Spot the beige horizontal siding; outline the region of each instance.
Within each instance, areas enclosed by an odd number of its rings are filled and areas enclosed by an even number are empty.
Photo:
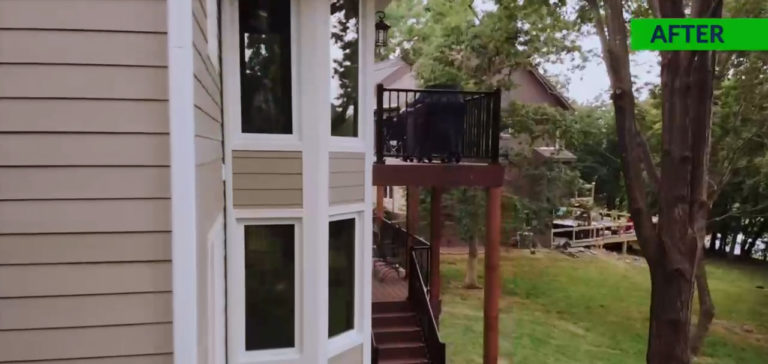
[[[207,92],[215,96],[215,101],[219,104],[218,96],[220,92],[220,85],[216,74],[210,61],[205,59],[201,51],[197,50],[194,57],[194,73]]]
[[[173,364],[173,354],[151,354],[149,355],[135,355],[116,357],[106,357],[83,359],[48,360],[36,361],[30,364]],[[21,362],[9,362],[9,364],[16,364]]]
[[[198,165],[203,164],[207,164],[214,161],[222,161],[222,143],[218,140],[214,140],[206,138],[196,137],[195,139],[196,161]]]
[[[331,157],[329,168],[331,173],[342,172],[359,172],[365,170],[365,159],[357,159],[335,158]]]
[[[218,99],[217,94],[209,92],[202,84],[199,79],[195,78],[194,89],[194,93],[195,105],[205,112],[210,115],[220,115],[221,113],[220,103]]]
[[[107,99],[142,99],[167,100],[167,76],[166,69],[161,67],[103,66],[87,65],[67,65],[7,64],[0,64],[0,97],[19,98],[84,98]]]
[[[330,173],[329,186],[329,200],[331,204],[351,203],[364,202],[365,190],[364,186],[365,182],[365,153],[339,152],[331,152],[329,164]]]
[[[214,266],[224,262],[215,262],[213,252],[220,248],[223,241],[224,184],[222,180],[223,163],[221,91],[221,76],[211,61],[207,39],[204,35],[207,25],[206,10],[207,2],[203,0],[192,0],[193,40],[194,53],[193,58],[195,119],[196,174],[196,223],[197,235],[196,248],[198,252],[198,271],[197,294],[199,331],[197,338],[197,357],[199,362],[210,362],[209,358],[216,356],[213,350],[218,339],[209,334],[215,329],[210,325],[217,320],[215,304],[217,289],[208,277],[214,276]]]
[[[268,190],[280,186],[292,189],[302,189],[302,174],[261,174],[249,173],[247,174],[237,174],[233,176],[233,185],[240,189],[259,189]]]
[[[270,206],[275,207],[298,207],[302,205],[302,190],[233,190],[233,197],[234,205],[244,207],[256,207],[261,206],[266,207]]]
[[[332,204],[348,203],[359,202],[363,202],[364,198],[365,188],[362,186],[357,186],[353,187],[344,187],[330,188],[329,195],[329,199]]]
[[[0,28],[36,29],[77,30],[127,31],[146,32],[166,32],[166,2],[161,0],[125,0],[115,1],[93,0],[2,0],[0,4]]]
[[[166,101],[124,100],[43,99],[0,99],[0,114],[3,118],[0,124],[0,132],[100,132],[123,133],[168,133],[168,105]]]
[[[329,185],[332,187],[343,187],[360,186],[364,185],[364,172],[338,172],[334,173],[331,173]]]
[[[98,233],[76,234],[42,234],[0,235],[0,265],[7,264],[37,264],[60,263],[107,262],[171,260],[170,232],[139,232],[137,233]]]
[[[222,126],[221,122],[209,115],[199,108],[195,107],[195,112],[196,136],[203,137],[216,140],[222,140]]]
[[[8,186],[8,188],[0,188],[0,200],[29,199],[64,199],[103,198],[107,199],[118,198],[170,198],[169,173],[169,167],[50,167],[46,168],[26,167],[0,167],[0,186]]]
[[[45,200],[23,201],[4,201],[0,206],[0,234],[61,233],[108,232],[168,231],[170,227],[170,201],[166,199],[121,199],[117,200]]]
[[[302,161],[300,152],[271,152],[249,151],[233,151],[233,204],[237,207],[300,207],[302,203]]]
[[[249,158],[272,159],[301,159],[301,152],[295,151],[255,151],[233,150],[232,153],[233,158]],[[300,172],[300,167],[295,167]]]
[[[173,347],[172,336],[172,325],[168,323],[155,324],[77,328],[10,331],[0,331],[0,361],[12,361],[75,358],[124,355],[170,353]]]
[[[172,322],[172,297],[170,292],[159,293],[149,293],[47,297],[18,298],[4,299],[0,300],[0,330],[77,327],[166,322]],[[44,311],[46,315],[39,315]]]
[[[34,30],[0,30],[0,63],[60,63],[83,64],[115,65],[166,66],[167,60],[166,35],[161,33],[123,33],[88,31],[49,31],[36,29]]]
[[[302,163],[300,159],[268,158],[251,158],[233,157],[233,169],[234,173],[246,173],[269,174],[301,174]]]
[[[168,166],[170,158],[169,147],[168,135],[135,134],[44,134],[30,133],[20,134],[0,134],[0,166],[86,166],[90,165],[105,166],[109,165],[144,166]]]
[[[3,283],[0,287],[0,298],[21,297],[76,295],[145,292],[165,292],[171,290],[171,262],[137,262],[133,263],[56,264],[38,265],[8,265],[0,266],[0,274],[3,278]]]
[[[64,364],[172,364],[170,208],[166,0],[0,0],[0,211],[0,362]],[[206,136],[216,136],[214,128],[205,128]]]

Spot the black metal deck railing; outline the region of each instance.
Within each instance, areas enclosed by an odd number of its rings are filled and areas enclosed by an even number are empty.
[[[500,90],[489,92],[466,91],[442,89],[404,89],[386,88],[379,83],[376,93],[377,100],[375,116],[376,129],[376,149],[377,163],[384,163],[384,157],[393,157],[408,161],[428,162],[437,161],[457,163],[463,160],[492,163],[498,163],[499,150]]]

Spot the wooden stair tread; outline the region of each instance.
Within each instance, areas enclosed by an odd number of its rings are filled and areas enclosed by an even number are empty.
[[[419,327],[414,325],[410,325],[408,326],[397,326],[383,327],[379,327],[373,328],[373,330],[374,334],[379,333],[402,332],[420,331],[423,330]]]
[[[414,317],[417,315],[413,312],[387,312],[385,313],[376,313],[371,316],[376,317],[383,318],[386,317]]]
[[[412,341],[414,342],[401,342],[387,343],[383,343],[376,345],[381,349],[386,349],[409,348],[414,348],[425,347],[425,344],[422,342]]]

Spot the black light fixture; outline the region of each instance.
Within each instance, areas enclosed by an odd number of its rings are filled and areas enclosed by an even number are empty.
[[[390,27],[384,20],[386,14],[382,11],[377,11],[376,13],[377,21],[375,25],[376,32],[375,35],[375,47],[386,47],[388,44],[388,31]]]

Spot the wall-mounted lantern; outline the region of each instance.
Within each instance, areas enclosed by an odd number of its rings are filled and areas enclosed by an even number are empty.
[[[376,13],[377,21],[375,25],[376,32],[375,35],[375,47],[386,47],[388,44],[388,31],[390,27],[384,20],[386,14],[382,11],[377,11]]]

